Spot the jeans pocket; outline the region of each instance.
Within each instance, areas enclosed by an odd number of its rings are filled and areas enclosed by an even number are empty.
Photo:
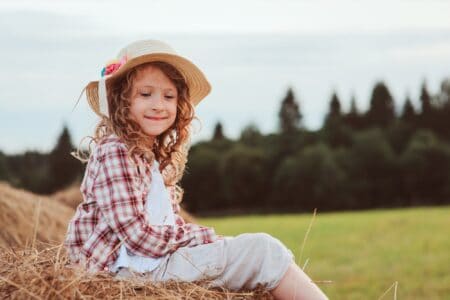
[[[184,281],[193,281],[205,279],[211,279],[220,275],[223,271],[225,267],[226,259],[224,255],[224,248],[223,239],[212,243],[200,245],[193,247],[183,247],[172,253],[162,276],[163,280],[174,279]]]

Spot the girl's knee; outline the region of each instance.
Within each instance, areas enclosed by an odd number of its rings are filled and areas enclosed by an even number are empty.
[[[294,260],[294,256],[291,250],[286,247],[279,239],[269,234],[265,233],[257,233],[256,235],[261,247],[266,247],[268,248],[268,252],[273,254],[274,255],[283,257],[283,259],[291,260],[293,261]]]
[[[272,243],[274,238],[270,235],[266,233],[262,232],[258,233],[243,233],[236,237],[239,241],[240,240],[244,243],[249,247],[259,247],[264,246],[267,244]]]
[[[252,233],[244,234],[246,239],[248,240],[248,246],[253,247],[260,249],[265,248],[269,248],[273,249],[275,248],[279,248],[283,250],[287,249],[285,245],[278,239],[269,234],[262,232],[258,232],[260,233]]]

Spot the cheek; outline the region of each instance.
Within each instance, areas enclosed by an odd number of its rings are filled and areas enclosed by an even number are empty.
[[[137,111],[135,106],[131,106],[129,109],[129,113],[130,117],[136,121],[137,121]]]
[[[174,121],[177,115],[177,105],[175,105],[177,104],[173,105],[169,108],[171,113],[172,118]]]
[[[143,105],[142,101],[133,101],[131,104],[130,109],[130,113],[132,113],[136,115],[143,110]]]

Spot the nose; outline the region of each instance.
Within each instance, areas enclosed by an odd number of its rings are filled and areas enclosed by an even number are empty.
[[[152,99],[151,104],[153,110],[161,110],[164,108],[163,95],[163,94],[159,92],[155,92],[154,94],[154,98]]]

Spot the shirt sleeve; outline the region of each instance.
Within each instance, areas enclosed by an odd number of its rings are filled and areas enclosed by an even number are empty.
[[[175,190],[176,190],[175,186],[166,186],[167,189],[169,193],[169,197],[172,205],[172,209],[174,213],[175,219],[175,223],[180,226],[184,225],[185,224],[185,220],[181,217],[180,213],[181,209],[179,204],[176,200],[176,198],[175,194],[176,194]]]
[[[93,193],[103,217],[112,229],[124,243],[128,249],[137,254],[143,256],[159,257],[172,252],[183,246],[192,247],[201,244],[214,242],[217,238],[214,229],[190,223],[184,224],[177,222],[175,226],[167,225],[150,225],[144,207],[143,195],[135,183],[140,179],[136,169],[128,157],[126,145],[115,144],[104,147],[103,153],[98,153],[99,167],[93,186]]]
[[[167,191],[169,192],[169,196],[171,203],[173,212],[176,214],[179,214],[180,212],[180,206],[176,201],[176,193],[175,189],[176,190],[175,186],[166,186]]]

